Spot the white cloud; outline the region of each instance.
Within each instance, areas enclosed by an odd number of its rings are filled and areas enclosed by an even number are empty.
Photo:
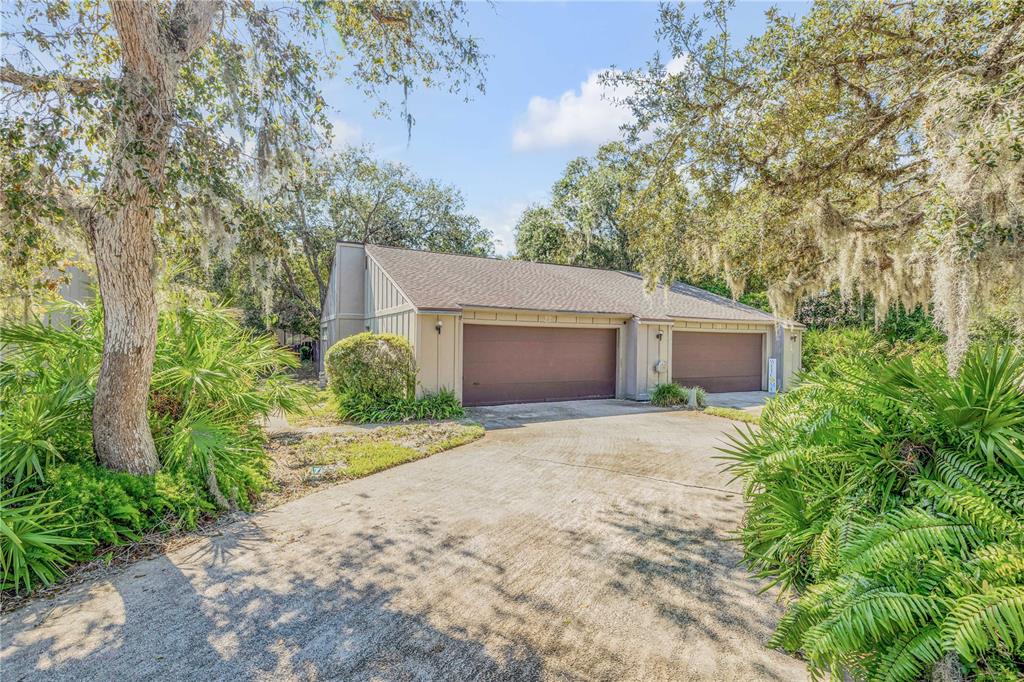
[[[567,90],[556,100],[535,96],[530,99],[525,116],[513,133],[513,147],[518,151],[530,151],[578,145],[596,146],[620,136],[620,127],[633,121],[632,113],[623,101],[632,94],[632,89],[623,85],[613,87],[602,85],[601,80],[602,75],[618,73],[611,70],[591,72],[577,90]],[[667,74],[672,75],[680,73],[688,62],[688,55],[681,55],[670,60],[665,66]]]
[[[527,207],[529,203],[525,201],[512,201],[473,212],[480,220],[482,226],[492,232],[495,251],[499,256],[511,256],[515,251],[515,227],[521,214]]]
[[[556,100],[535,96],[530,99],[524,119],[513,133],[513,148],[519,151],[528,151],[578,145],[598,145],[619,136],[619,127],[633,120],[629,109],[616,101],[629,94],[627,89],[606,87],[599,82],[603,72],[596,71],[589,74],[578,90],[567,90]]]
[[[355,145],[359,142],[362,137],[362,130],[357,124],[351,123],[339,117],[333,117],[329,120],[332,127],[332,138],[331,145],[333,150],[337,151],[341,151],[348,147]]]

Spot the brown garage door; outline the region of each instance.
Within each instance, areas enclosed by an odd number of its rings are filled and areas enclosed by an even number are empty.
[[[584,329],[465,324],[463,328],[463,402],[467,405],[480,405],[614,397],[616,360],[616,329]]]
[[[763,334],[686,332],[677,332],[672,335],[672,377],[674,382],[688,386],[702,386],[707,392],[753,391],[761,390]]]

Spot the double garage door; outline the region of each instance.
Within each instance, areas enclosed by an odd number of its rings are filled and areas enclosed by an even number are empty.
[[[616,329],[597,329],[465,324],[463,328],[463,403],[467,406],[615,397],[616,347]]]
[[[463,329],[463,401],[466,406],[615,397],[617,333],[615,329],[565,328],[475,324],[464,324]],[[709,392],[756,391],[761,389],[763,334],[691,332],[672,333],[672,380],[679,384],[700,386]]]

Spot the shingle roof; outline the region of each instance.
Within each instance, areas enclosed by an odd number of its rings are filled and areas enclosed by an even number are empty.
[[[441,310],[459,310],[465,307],[503,308],[633,316],[644,318],[692,318],[769,323],[781,321],[767,313],[683,283],[660,287],[648,292],[641,277],[635,273],[591,268],[438,253],[372,245],[367,244],[366,252],[377,262],[418,309]]]

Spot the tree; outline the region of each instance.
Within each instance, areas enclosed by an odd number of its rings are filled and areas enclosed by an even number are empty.
[[[310,160],[283,185],[282,215],[268,225],[282,240],[282,245],[288,253],[301,254],[301,258],[282,256],[281,267],[286,291],[301,303],[314,328],[319,328],[319,318],[326,295],[335,242],[343,240],[460,254],[491,255],[493,251],[490,232],[482,228],[477,218],[466,213],[464,198],[456,188],[420,178],[404,164],[376,161],[367,148],[352,148],[326,158]],[[303,281],[315,281],[315,289],[301,286]]]
[[[568,260],[564,254],[567,252],[568,228],[565,222],[552,207],[533,205],[525,209],[519,219],[515,228],[515,237],[516,257],[525,260],[550,263],[562,263]]]
[[[657,57],[646,69],[610,76],[619,85],[634,88],[631,100],[637,123],[628,136],[640,175],[620,215],[644,250],[644,270],[656,277],[673,259],[725,273],[736,296],[753,275],[769,283],[769,296],[776,313],[791,317],[800,298],[837,284],[844,297],[857,291],[874,296],[881,317],[896,302],[909,309],[930,302],[950,340],[947,350],[953,367],[964,349],[970,314],[1000,300],[1024,301],[1024,153],[1024,13],[1019,2],[861,2],[857,0],[821,0],[800,20],[769,10],[765,32],[737,48],[728,33],[728,2],[710,2],[698,17],[682,6],[663,7],[659,32],[674,56],[686,55],[686,67],[669,73]],[[675,187],[687,206],[676,221],[659,219],[665,195]],[[657,255],[667,247],[675,256]]]
[[[552,186],[550,207],[530,206],[521,217],[517,229],[517,256],[524,259],[613,269],[634,270],[638,263],[638,254],[624,226],[620,224],[618,209],[631,177],[628,169],[629,157],[622,143],[611,143],[601,147],[593,158],[579,157],[569,162],[559,180]]]
[[[20,172],[4,178],[4,223],[46,230],[79,230],[94,254],[104,312],[104,350],[93,410],[94,447],[99,460],[114,469],[149,474],[160,466],[147,422],[147,403],[154,356],[157,312],[154,291],[158,223],[183,203],[212,208],[229,194],[252,215],[258,214],[265,183],[273,184],[299,148],[313,148],[323,140],[324,103],[316,86],[322,71],[333,72],[337,51],[351,58],[349,75],[372,97],[383,87],[397,85],[407,92],[419,81],[428,84],[447,78],[454,90],[479,81],[481,58],[475,42],[454,30],[464,10],[460,3],[426,5],[409,1],[303,3],[285,6],[213,1],[74,3],[54,1],[40,4],[17,3],[4,12],[4,40],[18,47],[19,64],[2,63],[0,79],[7,87],[2,128],[9,165]],[[333,45],[317,54],[310,45]]]

